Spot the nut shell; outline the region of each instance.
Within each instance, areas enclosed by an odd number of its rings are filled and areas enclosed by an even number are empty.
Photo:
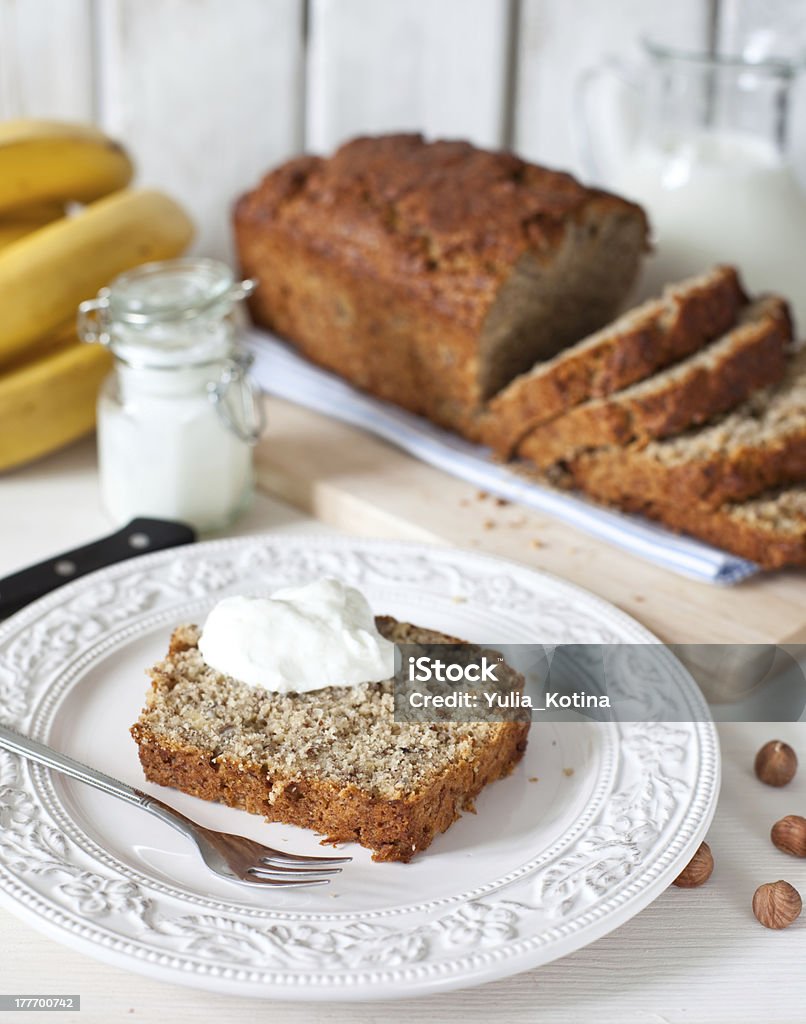
[[[788,927],[799,917],[802,909],[802,902],[800,894],[792,885],[783,880],[772,883],[766,883],[758,887],[753,897],[752,906],[754,914],[761,924],[770,929],[778,930]]]
[[[691,861],[674,881],[674,885],[681,888],[695,888],[704,884],[710,877],[714,868],[714,860],[708,843],[702,842]]]
[[[767,785],[778,787],[786,785],[790,782],[797,772],[798,762],[795,752],[789,744],[779,740],[771,740],[758,751],[755,761],[755,772],[758,778]]]
[[[798,815],[787,815],[772,826],[771,833],[771,839],[773,843],[779,850],[796,857],[806,857],[806,818]]]

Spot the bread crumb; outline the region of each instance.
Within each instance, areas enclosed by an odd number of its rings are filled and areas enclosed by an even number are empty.
[[[528,778],[529,783],[536,783],[539,781],[539,777],[533,776]]]
[[[496,497],[495,502],[496,506],[501,507],[505,507],[510,505],[510,500],[500,497]]]
[[[533,538],[530,542],[530,546],[534,549],[541,549],[546,547],[545,543],[537,538]]]
[[[488,518],[484,520],[483,525],[484,530],[490,530],[496,527],[496,523],[494,520]]]
[[[646,599],[641,595],[634,595],[634,599],[636,603],[644,603]]]
[[[488,499],[489,495],[488,493],[482,490],[479,490],[476,496],[479,501],[483,501]]]
[[[574,775],[575,771],[573,768],[564,768],[563,773],[566,777],[570,777]]]

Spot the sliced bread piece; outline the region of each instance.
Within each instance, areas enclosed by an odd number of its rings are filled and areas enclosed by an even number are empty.
[[[806,565],[806,485],[766,493],[745,502],[727,504],[713,510],[701,505],[676,505],[657,503],[626,502],[636,506],[631,509],[658,521],[678,532],[684,532],[752,561],[767,569]]]
[[[775,487],[806,481],[806,350],[802,350],[792,359],[781,385],[755,393],[743,406],[701,429],[689,431],[679,437],[650,442],[647,446],[609,447],[580,454],[567,466],[576,486],[599,500],[620,503],[626,498],[683,505],[698,503],[714,507],[730,501],[741,501]]]
[[[776,296],[766,296],[746,307],[739,316],[739,324],[710,345],[679,363],[614,395],[582,404],[565,414],[534,428],[519,444],[518,453],[542,468],[570,459],[585,450],[673,436],[733,408],[757,390],[780,381],[786,370],[788,350],[792,341],[792,325],[786,301]]]
[[[459,818],[486,784],[509,774],[525,751],[529,727],[528,712],[514,712],[509,721],[468,723],[442,720],[428,723],[395,721],[392,681],[322,689],[307,693],[279,694],[245,685],[208,667],[198,650],[199,628],[187,625],[174,631],[167,657],[150,671],[153,685],[145,707],[132,731],[147,780],[208,800],[219,801],[277,821],[315,830],[332,842],[358,842],[374,851],[374,860],[408,861]],[[381,633],[394,643],[462,643],[454,638],[384,617],[375,620]],[[523,689],[523,677],[509,668],[499,678],[508,690]]]
[[[661,297],[629,311],[606,327],[518,377],[491,400],[481,423],[482,439],[504,458],[510,456],[521,438],[535,425],[550,419],[587,400],[611,394],[690,354],[726,331],[735,323],[739,310],[747,300],[735,268],[719,266],[704,274],[667,288]]]

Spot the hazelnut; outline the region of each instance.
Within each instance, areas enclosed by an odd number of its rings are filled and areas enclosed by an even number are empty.
[[[673,882],[675,886],[683,888],[694,888],[703,885],[710,877],[714,868],[714,860],[709,845],[703,841],[689,863]]]
[[[790,782],[796,773],[798,764],[797,757],[791,746],[781,740],[771,740],[758,751],[755,761],[755,772],[758,778],[767,785],[778,787],[784,786]]]
[[[797,919],[801,912],[802,906],[801,896],[793,886],[786,881],[780,880],[776,882],[763,884],[757,889],[753,897],[752,906],[754,914],[761,924],[770,929],[780,929],[788,927]]]
[[[798,815],[788,815],[775,823],[771,830],[771,840],[778,849],[788,854],[798,857],[806,857],[806,818]]]

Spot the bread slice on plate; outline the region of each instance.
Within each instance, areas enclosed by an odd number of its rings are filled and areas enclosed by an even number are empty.
[[[510,457],[519,442],[534,426],[558,416],[583,402],[621,390],[695,351],[730,328],[747,300],[736,270],[729,266],[719,266],[706,273],[666,288],[662,296],[630,310],[606,327],[516,378],[490,401],[481,429],[483,440],[502,457]]]
[[[806,480],[806,349],[794,356],[782,384],[756,393],[739,408],[704,427],[667,440],[653,441],[644,447],[633,444],[625,448],[609,447],[581,454],[571,461],[568,468],[574,484],[595,498],[610,502],[660,502],[680,505],[699,504],[715,507],[730,501],[741,501],[770,489]]]
[[[374,861],[408,861],[447,829],[488,783],[508,775],[525,752],[530,722],[526,713],[505,722],[395,722],[392,681],[285,694],[249,687],[208,667],[198,649],[199,629],[184,625],[173,632],[167,657],[151,669],[152,688],[140,717],[132,729],[147,780],[208,800],[217,801],[263,816],[267,820],[297,825],[325,835],[325,842],[357,842],[373,851]],[[375,621],[382,635],[394,643],[461,643],[453,638],[382,616]],[[523,686],[523,678],[509,669],[514,688]]]
[[[519,444],[518,453],[542,469],[572,458],[581,451],[672,436],[736,406],[756,390],[780,382],[786,371],[788,351],[792,343],[793,331],[787,303],[780,296],[764,296],[743,310],[737,325],[699,352],[643,381],[615,394],[579,405],[568,413],[534,428]]]

